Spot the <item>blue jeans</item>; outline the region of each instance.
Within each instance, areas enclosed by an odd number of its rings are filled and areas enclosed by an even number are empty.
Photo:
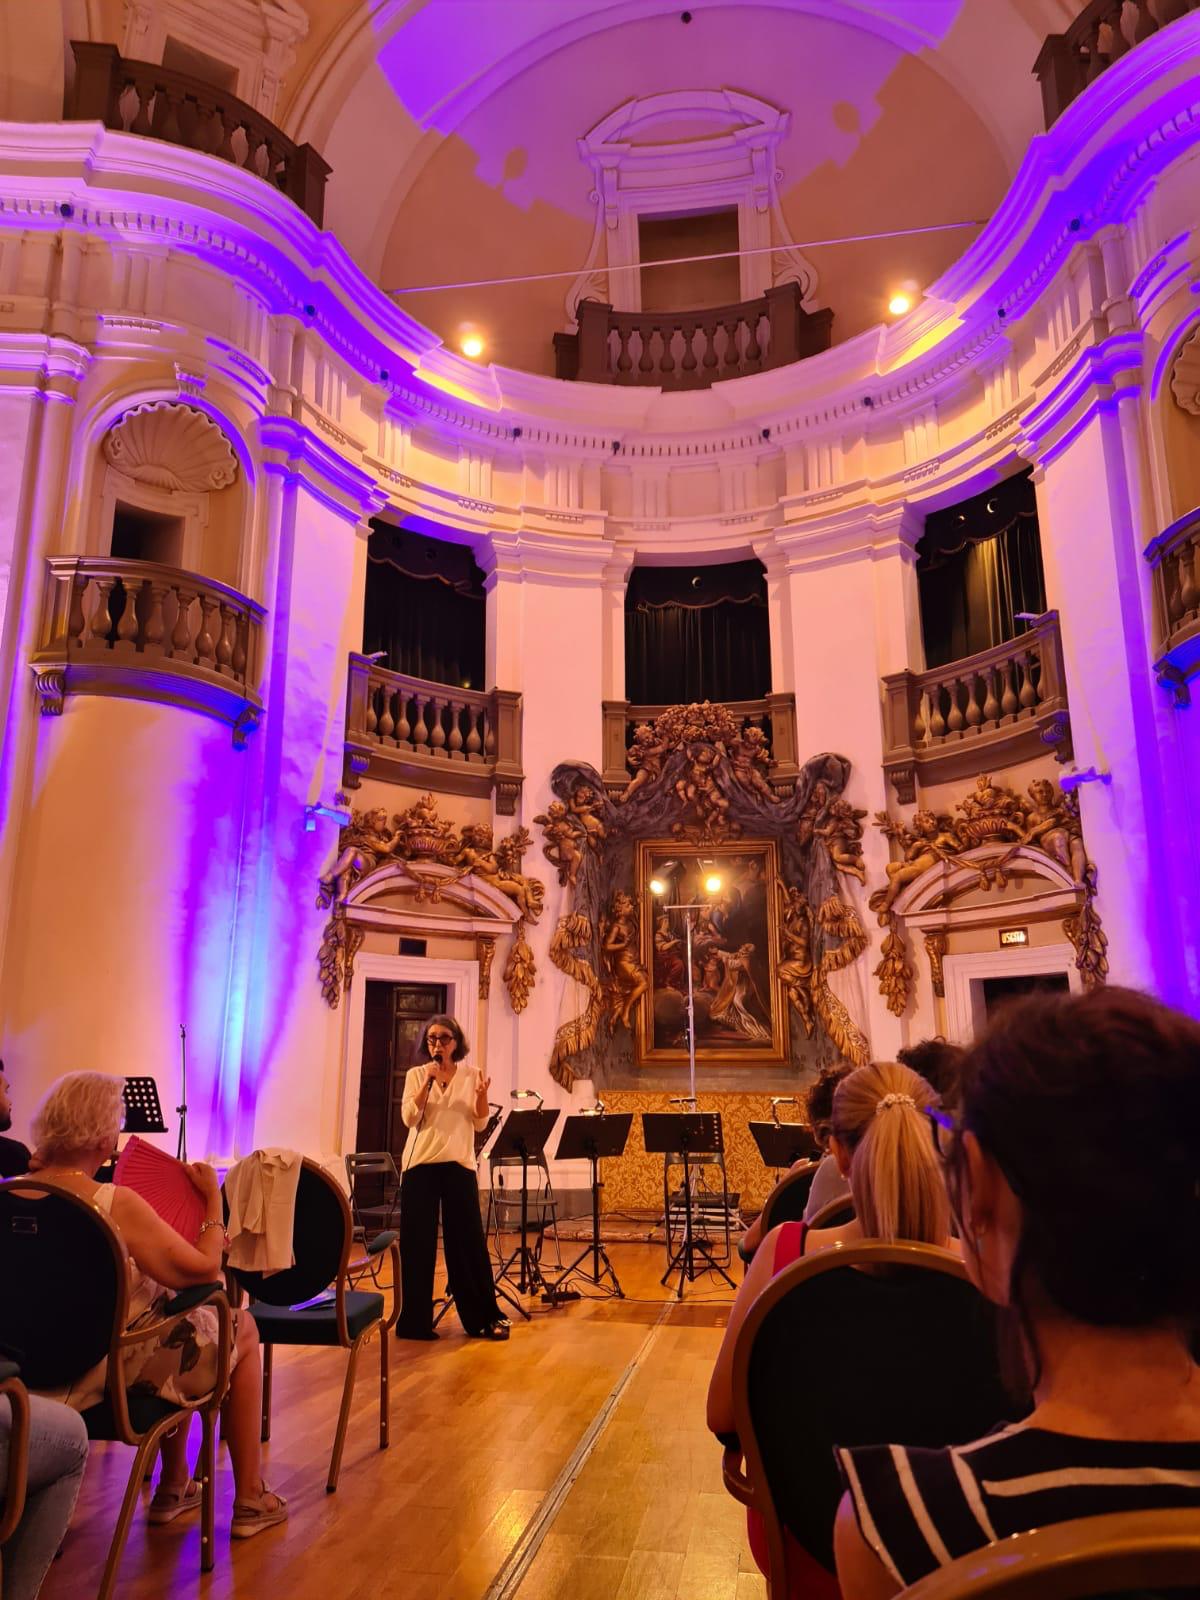
[[[67,1530],[83,1478],[88,1452],[88,1438],[82,1417],[66,1405],[31,1394],[28,1484],[23,1516],[12,1537],[0,1553],[3,1564],[2,1600],[34,1600]],[[9,1405],[0,1400],[0,1492],[7,1485],[11,1412]]]

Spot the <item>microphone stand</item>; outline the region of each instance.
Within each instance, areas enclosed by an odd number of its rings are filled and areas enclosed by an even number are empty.
[[[179,1027],[181,1055],[181,1103],[176,1108],[179,1119],[179,1127],[177,1149],[177,1159],[183,1162],[187,1161],[186,1129],[187,1115],[186,1044],[186,1027],[181,1023]]]

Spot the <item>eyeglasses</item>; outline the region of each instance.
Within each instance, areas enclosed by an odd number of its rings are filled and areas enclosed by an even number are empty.
[[[939,1107],[926,1106],[924,1113],[930,1124],[935,1149],[939,1157],[944,1161],[949,1157],[951,1141],[960,1133],[960,1124],[952,1115]]]
[[[454,1042],[454,1035],[446,1032],[433,1033],[432,1032],[427,1035],[427,1042],[433,1043]]]

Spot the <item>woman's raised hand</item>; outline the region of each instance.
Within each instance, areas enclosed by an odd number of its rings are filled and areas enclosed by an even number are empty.
[[[200,1194],[207,1199],[219,1193],[219,1186],[215,1169],[208,1163],[198,1162],[182,1163],[188,1177]]]

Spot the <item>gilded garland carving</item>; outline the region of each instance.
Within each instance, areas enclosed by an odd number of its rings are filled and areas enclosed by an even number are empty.
[[[902,1015],[910,1001],[914,975],[907,944],[894,904],[901,891],[940,864],[954,862],[971,867],[980,890],[1006,887],[1021,847],[1041,853],[1067,872],[1082,894],[1079,907],[1062,925],[1076,952],[1076,964],[1086,989],[1104,984],[1108,972],[1107,943],[1095,905],[1096,871],[1085,850],[1076,795],[1063,793],[1048,779],[1034,779],[1024,796],[980,774],[973,792],[955,804],[956,815],[917,809],[908,825],[877,812],[876,823],[899,853],[886,867],[887,883],[873,892],[868,903],[886,932],[875,974],[892,1013]],[[943,994],[942,959],[946,951],[945,934],[928,934],[926,942],[936,994]],[[961,860],[967,852],[992,846],[996,853]]]
[[[388,819],[386,809],[354,810],[350,823],[340,831],[336,859],[319,880],[316,905],[332,912],[323,933],[318,958],[322,994],[335,1010],[352,980],[354,956],[364,937],[363,930],[347,920],[347,897],[364,877],[391,863],[402,865],[419,903],[440,901],[449,887],[470,877],[512,899],[520,912],[503,975],[513,1009],[518,1013],[526,1007],[536,979],[536,965],[525,935],[525,925],[536,922],[542,913],[544,889],[542,881],[521,872],[523,858],[533,841],[524,827],[496,842],[490,824],[464,824],[460,830],[439,815],[433,795],[424,794],[407,810]],[[478,935],[476,942],[481,998],[488,996],[496,941],[492,935]],[[454,868],[450,874],[430,867]]]
[[[533,819],[542,829],[544,854],[571,898],[550,945],[553,965],[587,992],[582,1009],[557,1029],[550,1064],[551,1076],[569,1088],[576,1076],[607,1072],[648,1046],[645,1009],[681,981],[683,927],[656,916],[654,929],[640,928],[642,883],[635,884],[634,853],[676,839],[685,858],[704,847],[767,856],[770,917],[782,959],[769,977],[784,1010],[782,1048],[792,1065],[840,1055],[856,1063],[869,1059],[867,1038],[831,985],[830,976],[861,957],[869,938],[841,880],[865,881],[862,842],[865,813],[843,798],[850,767],[842,756],[814,756],[790,794],[775,791],[770,780],[774,764],[766,731],[725,706],[707,703],[671,707],[634,730],[626,758],[631,777],[622,790],[609,793],[591,766],[563,762],[551,776],[554,799]],[[696,931],[696,990],[710,989],[713,1021],[737,1016],[748,1041],[759,1037],[742,1015],[752,990],[742,950],[723,947],[703,913]],[[795,1013],[803,1038],[814,1041],[813,1051],[787,1045],[787,1012]]]

